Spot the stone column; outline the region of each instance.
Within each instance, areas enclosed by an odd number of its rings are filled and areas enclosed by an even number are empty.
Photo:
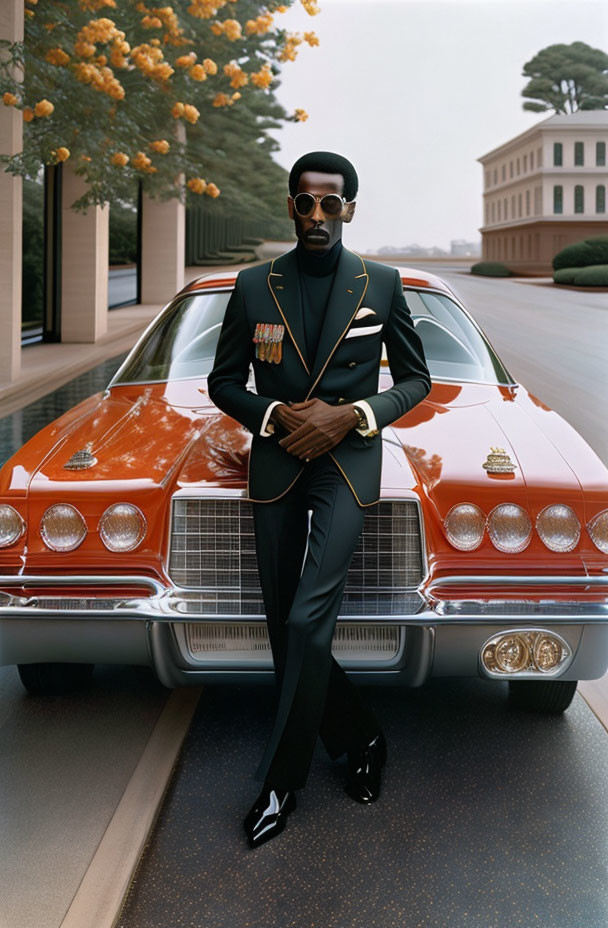
[[[75,173],[68,159],[63,165],[62,188],[62,270],[61,293],[61,342],[95,342],[107,332],[108,318],[109,219],[109,205],[89,207],[85,213],[73,211],[70,205],[86,192],[86,182]]]
[[[176,198],[162,201],[148,196],[144,192],[142,198],[142,223],[141,261],[142,271],[141,294],[142,303],[153,303],[165,304],[184,286],[185,276],[185,206]],[[185,139],[185,128],[178,122],[175,127],[178,138]],[[177,184],[185,184],[185,177],[183,173],[178,176]]]
[[[22,178],[8,173],[0,166],[0,383],[13,383],[19,376],[21,368],[22,278]],[[22,111],[12,106],[5,106],[0,100],[0,152],[13,156],[23,150],[23,122]],[[0,5],[0,38],[13,42],[24,40],[24,0],[1,0]],[[21,81],[23,73],[15,75]]]

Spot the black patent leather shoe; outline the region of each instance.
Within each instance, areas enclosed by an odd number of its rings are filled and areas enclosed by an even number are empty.
[[[257,847],[266,841],[274,837],[284,829],[288,815],[296,806],[296,799],[294,791],[275,789],[265,784],[262,790],[245,818],[243,823],[250,847]]]
[[[347,753],[348,780],[345,789],[349,796],[360,803],[368,804],[376,800],[380,796],[381,770],[386,761],[387,749],[384,733],[380,732],[375,738],[358,751]]]

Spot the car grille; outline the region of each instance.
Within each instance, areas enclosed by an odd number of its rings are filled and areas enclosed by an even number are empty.
[[[216,622],[185,624],[185,636],[189,657],[202,662],[211,660],[215,663],[231,664],[243,661],[273,667],[272,653],[266,623],[239,621],[238,623]],[[405,628],[395,625],[390,626],[377,622],[374,626],[357,623],[340,622],[336,626],[332,640],[332,653],[340,662],[367,663],[389,662],[397,656],[401,637],[405,632]]]
[[[168,572],[176,586],[187,589],[172,608],[184,614],[247,616],[265,614],[258,574],[251,502],[240,499],[198,498],[174,498]],[[413,614],[423,606],[416,590],[423,576],[423,556],[417,503],[413,500],[387,501],[367,508],[363,529],[349,569],[339,616],[383,616]]]

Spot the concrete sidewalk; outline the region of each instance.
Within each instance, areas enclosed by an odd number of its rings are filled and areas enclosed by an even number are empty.
[[[108,332],[95,343],[39,343],[22,347],[22,363],[20,376],[15,382],[0,384],[0,419],[33,402],[104,361],[129,351],[150,322],[163,309],[163,304],[136,304],[113,309],[108,314]],[[185,268],[185,284],[202,275],[221,270],[228,266],[206,267],[193,266]]]

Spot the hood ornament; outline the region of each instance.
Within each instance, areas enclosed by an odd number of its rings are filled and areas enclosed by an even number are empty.
[[[97,458],[93,455],[92,450],[93,442],[91,441],[86,443],[85,447],[76,451],[64,465],[64,469],[85,469],[94,466],[97,462]]]
[[[511,460],[508,454],[503,448],[491,446],[491,452],[488,453],[486,461],[482,463],[483,468],[489,473],[509,473],[513,472],[516,466]]]

